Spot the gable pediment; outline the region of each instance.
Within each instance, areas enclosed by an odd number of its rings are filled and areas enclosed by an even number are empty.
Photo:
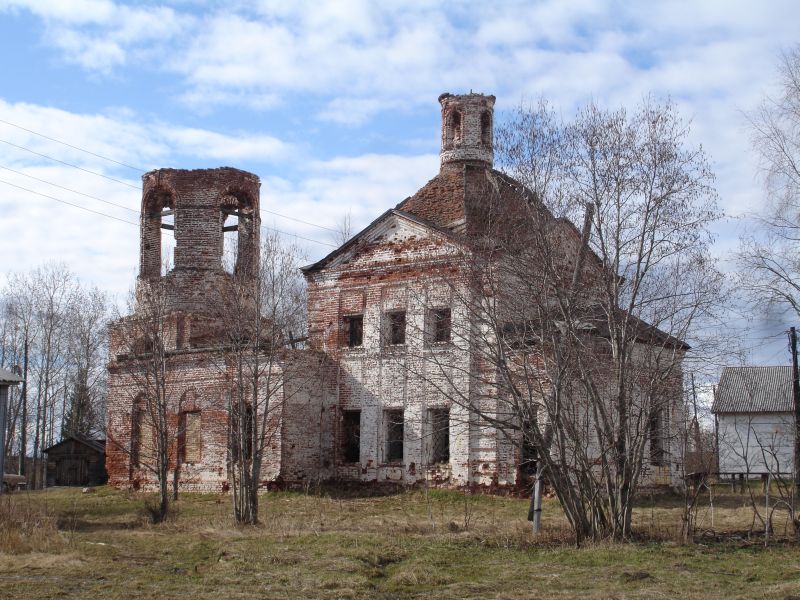
[[[304,268],[305,272],[322,270],[339,269],[346,266],[355,268],[359,266],[366,267],[384,262],[395,262],[403,257],[410,258],[426,250],[430,252],[452,252],[457,243],[451,235],[416,217],[398,210],[393,209],[386,212],[342,246],[317,263]]]

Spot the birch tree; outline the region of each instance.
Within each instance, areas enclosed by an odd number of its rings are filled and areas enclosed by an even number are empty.
[[[128,440],[117,440],[109,436],[108,442],[129,454],[132,470],[140,469],[154,476],[158,490],[158,504],[150,510],[154,522],[160,522],[168,515],[170,504],[170,465],[175,463],[178,433],[176,415],[180,413],[178,389],[176,384],[177,370],[173,368],[174,354],[171,350],[171,338],[168,297],[170,284],[168,278],[162,277],[140,283],[137,293],[129,302],[129,316],[118,319],[115,325],[118,336],[128,344],[127,353],[131,360],[126,362],[125,372],[135,393],[132,403],[130,435]]]
[[[741,281],[756,306],[766,304],[789,310],[800,316],[800,199],[800,44],[782,54],[778,67],[778,93],[774,96],[766,96],[756,110],[748,115],[753,146],[759,156],[767,200],[765,209],[755,216],[757,229],[753,234],[743,237],[738,255]]]

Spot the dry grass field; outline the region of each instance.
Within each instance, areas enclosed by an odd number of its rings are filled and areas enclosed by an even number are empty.
[[[341,496],[327,490],[314,494],[275,492],[262,496],[262,525],[254,528],[235,527],[231,522],[228,496],[184,494],[167,524],[151,525],[146,519],[142,495],[102,488],[85,495],[78,489],[53,489],[42,492],[22,492],[0,498],[0,598],[224,598],[676,598],[800,598],[800,547],[779,541],[765,550],[762,539],[702,537],[696,544],[684,545],[671,541],[680,527],[680,500],[667,497],[645,498],[635,517],[643,540],[633,544],[597,544],[577,549],[570,544],[555,500],[546,501],[543,522],[546,533],[535,540],[528,529],[527,500],[444,491],[412,491],[379,497]],[[718,531],[740,531],[750,527],[751,513],[742,499],[719,488],[715,493],[714,528]],[[711,527],[710,509],[701,510],[701,527]]]

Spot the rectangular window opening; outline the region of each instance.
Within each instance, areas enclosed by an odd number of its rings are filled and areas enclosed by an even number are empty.
[[[651,465],[656,466],[663,466],[665,463],[665,454],[663,441],[663,412],[659,409],[654,409],[651,413],[649,421],[650,461]]]
[[[429,414],[431,426],[431,464],[444,463],[448,463],[450,459],[449,430],[450,430],[450,413],[449,409],[430,409]]]
[[[523,423],[522,438],[522,442],[520,452],[520,471],[527,477],[535,477],[537,470],[537,451],[533,436],[533,424],[530,420]]]
[[[386,462],[402,462],[404,455],[404,418],[402,410],[389,410],[385,412],[386,436]]]
[[[349,463],[358,463],[360,460],[360,428],[361,410],[344,410],[342,417],[342,457],[344,462]]]
[[[525,350],[537,346],[539,333],[536,330],[534,321],[525,321],[521,322],[507,322],[502,325],[499,333],[501,338],[508,348],[515,350]]]
[[[344,339],[347,346],[351,348],[355,347],[359,347],[363,345],[363,315],[353,315],[344,317]]]
[[[401,345],[406,343],[406,311],[396,311],[394,312],[387,313],[388,327],[388,343],[391,345]]]
[[[434,343],[446,343],[451,341],[451,310],[448,308],[444,308],[440,309],[434,309],[431,314],[432,318],[432,339]]]

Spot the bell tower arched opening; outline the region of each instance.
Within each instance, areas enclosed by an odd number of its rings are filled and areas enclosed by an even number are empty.
[[[245,194],[233,192],[225,195],[220,206],[221,239],[220,244],[220,253],[222,269],[233,275],[244,277],[252,275],[257,261],[257,243],[258,238],[256,234],[257,222],[254,218],[254,209],[252,200]]]
[[[155,188],[148,193],[144,200],[141,221],[141,236],[140,277],[148,279],[165,275],[174,267],[174,261],[175,239],[174,235],[176,223],[175,218],[175,198],[169,190],[162,188]]]

